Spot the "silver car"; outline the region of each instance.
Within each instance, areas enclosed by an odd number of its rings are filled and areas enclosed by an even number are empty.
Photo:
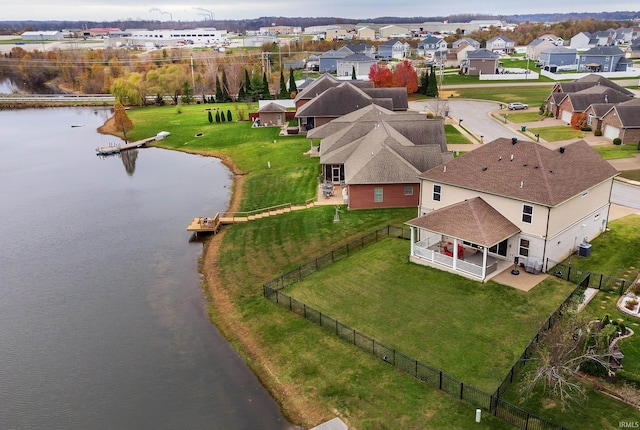
[[[509,103],[508,108],[510,110],[517,110],[528,109],[528,105],[523,103],[517,102],[511,102],[513,103]]]

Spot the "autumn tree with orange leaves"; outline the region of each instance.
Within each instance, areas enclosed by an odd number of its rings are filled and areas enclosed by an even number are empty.
[[[405,60],[398,64],[393,71],[388,67],[380,63],[377,63],[371,66],[369,74],[369,80],[373,82],[376,88],[403,87],[407,90],[407,94],[414,94],[418,89],[418,81],[417,74],[411,63],[407,60]]]

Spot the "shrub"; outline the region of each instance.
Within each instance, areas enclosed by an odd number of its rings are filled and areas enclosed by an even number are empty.
[[[615,373],[616,377],[619,381],[624,383],[628,383],[636,387],[640,387],[640,374],[626,370],[623,368],[617,369]]]
[[[602,319],[600,323],[600,327],[601,329],[605,327],[606,325],[610,324],[611,320],[610,319],[609,314],[605,314]]]
[[[230,122],[232,121],[232,114],[230,110],[228,110],[227,113],[227,121]]]
[[[428,112],[426,115],[427,118],[430,119],[434,119],[434,114],[432,112]]]
[[[581,131],[588,132],[592,131],[592,128],[589,126],[585,126],[587,127],[583,127],[582,126]]]
[[[602,130],[601,130],[598,129],[594,131],[594,135],[597,136],[602,136]]]
[[[614,138],[613,140],[613,144],[616,145],[621,145],[622,142],[620,138]]]

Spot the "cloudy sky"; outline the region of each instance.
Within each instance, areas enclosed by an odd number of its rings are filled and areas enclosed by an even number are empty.
[[[91,21],[141,19],[154,19],[164,21],[195,21],[210,18],[222,20],[231,19],[247,19],[266,16],[307,17],[340,17],[354,19],[362,19],[389,16],[407,17],[422,16],[426,17],[456,14],[509,14],[620,11],[640,11],[640,5],[637,1],[619,0],[606,1],[584,0],[541,0],[526,2],[519,2],[511,0],[491,0],[485,3],[474,0],[465,0],[422,2],[403,0],[227,0],[208,1],[196,0],[189,2],[173,0],[154,0],[146,4],[135,0],[31,0],[24,2],[0,0],[0,20],[86,20]]]

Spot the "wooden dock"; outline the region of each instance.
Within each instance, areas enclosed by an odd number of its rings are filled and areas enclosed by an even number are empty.
[[[294,205],[289,203],[277,206],[246,212],[232,212],[218,213],[213,217],[199,217],[193,219],[187,228],[187,231],[196,233],[207,232],[211,232],[216,233],[219,229],[221,225],[237,224],[268,217],[305,209],[316,205],[312,198],[304,204]]]
[[[125,143],[126,144],[111,145],[103,147],[97,147],[96,150],[97,155],[101,156],[114,155],[126,150],[138,148],[145,146],[148,142],[155,141],[157,137],[149,138],[133,142]]]

